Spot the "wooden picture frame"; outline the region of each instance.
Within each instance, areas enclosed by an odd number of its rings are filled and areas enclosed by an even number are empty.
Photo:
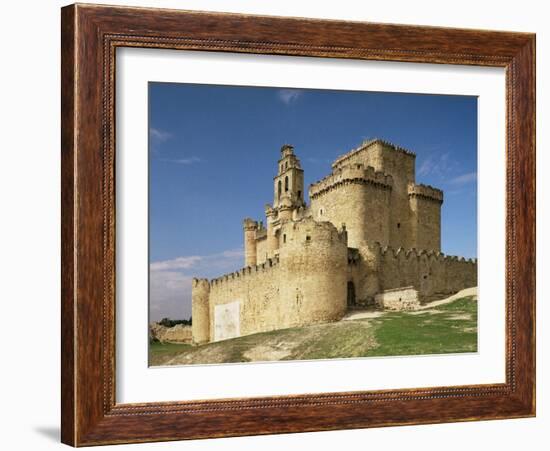
[[[534,34],[288,18],[75,4],[62,8],[62,345],[62,442],[77,446],[342,429],[524,417],[535,416],[535,38]],[[390,390],[199,401],[181,401],[138,404],[118,404],[115,399],[115,145],[115,50],[119,47],[137,47],[357,59],[501,67],[506,69],[506,383],[500,384]]]

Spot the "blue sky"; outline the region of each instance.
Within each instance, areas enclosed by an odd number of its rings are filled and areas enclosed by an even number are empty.
[[[430,184],[444,190],[445,201],[442,207],[442,250],[445,254],[477,257],[477,97],[343,91],[157,83],[149,83],[149,153],[150,316],[153,321],[165,317],[188,318],[191,312],[191,278],[195,276],[212,278],[243,266],[242,218],[264,219],[264,205],[273,201],[272,183],[281,144],[292,143],[305,171],[305,187],[330,173],[330,162],[365,139],[379,137],[416,152],[416,183]]]

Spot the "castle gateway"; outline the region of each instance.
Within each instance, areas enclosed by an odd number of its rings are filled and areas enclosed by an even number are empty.
[[[477,261],[441,254],[441,207],[444,195],[441,190],[415,182],[415,153],[378,139],[365,142],[333,162],[331,174],[309,187],[310,206],[304,200],[304,173],[291,145],[283,145],[274,182],[274,200],[265,207],[266,224],[246,218],[243,225],[244,232],[245,266],[239,271],[211,280],[192,279],[192,330],[194,343],[202,343],[273,330],[339,320],[351,308],[370,305],[375,302],[386,308],[414,308],[415,303],[456,292],[477,285]]]

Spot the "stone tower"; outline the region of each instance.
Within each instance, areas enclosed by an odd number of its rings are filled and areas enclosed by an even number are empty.
[[[299,160],[294,153],[293,146],[286,144],[281,147],[281,156],[278,162],[278,172],[274,179],[274,197],[273,208],[277,209],[285,200],[284,204],[289,205],[295,208],[300,207],[305,205],[304,200],[304,173]]]
[[[309,187],[309,207],[304,200],[304,173],[291,145],[282,146],[274,181],[274,202],[265,205],[266,227],[262,222],[247,217],[243,222],[245,268],[210,280],[192,279],[192,320],[193,342],[197,344],[274,330],[340,320],[350,307],[371,305],[378,295],[390,298],[398,293],[416,291],[418,297],[426,299],[477,285],[477,262],[441,254],[441,208],[444,193],[437,188],[415,183],[415,156],[412,152],[380,139],[367,140],[333,162],[331,173]]]
[[[206,279],[201,279],[193,278],[192,283],[192,338],[194,343],[197,344],[204,343],[210,341],[210,305],[209,301],[210,291],[210,282]]]
[[[243,222],[244,239],[245,259],[245,266],[255,266],[257,263],[257,255],[256,236],[256,232],[258,228],[258,223],[250,218],[245,218]]]

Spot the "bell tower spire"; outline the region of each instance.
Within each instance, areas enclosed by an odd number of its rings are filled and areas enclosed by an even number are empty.
[[[304,174],[301,168],[300,161],[294,153],[294,149],[292,145],[286,144],[281,147],[281,156],[278,162],[278,170],[277,174],[274,178],[274,198],[273,207],[278,208],[282,205],[297,208],[305,205],[304,198]]]

